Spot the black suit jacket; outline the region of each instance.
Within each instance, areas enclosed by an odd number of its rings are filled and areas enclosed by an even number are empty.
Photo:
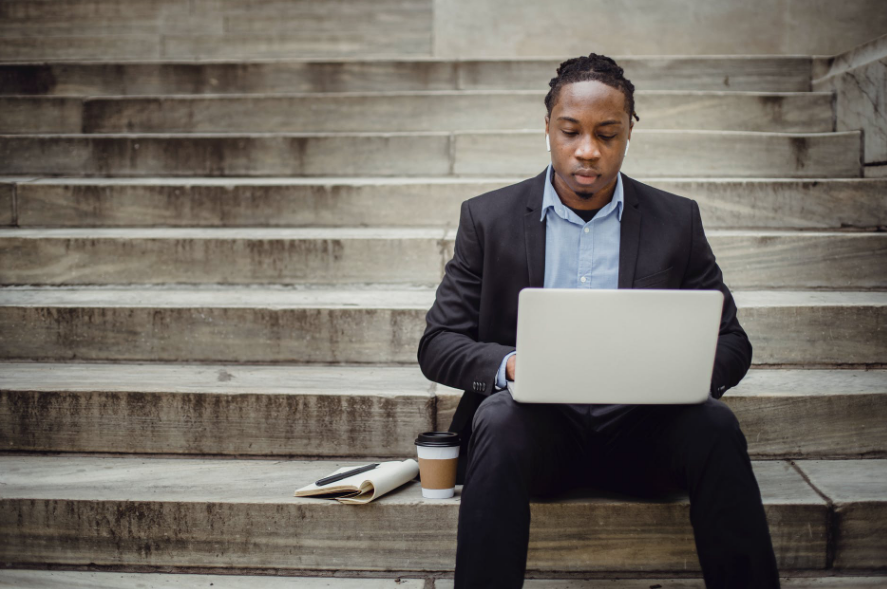
[[[419,345],[418,360],[423,373],[430,380],[465,391],[449,429],[462,435],[462,456],[466,455],[473,415],[482,400],[494,391],[495,377],[503,358],[515,349],[518,296],[523,287],[543,287],[545,255],[545,222],[540,220],[546,171],[535,177],[463,202],[453,259],[448,263],[434,303],[426,317],[427,327]],[[697,202],[653,188],[622,174],[624,202],[621,226],[618,288],[720,289],[725,295],[710,393],[717,399],[744,377],[751,363],[752,347],[736,316],[735,303],[704,234]],[[463,480],[465,459],[460,461],[459,481]]]

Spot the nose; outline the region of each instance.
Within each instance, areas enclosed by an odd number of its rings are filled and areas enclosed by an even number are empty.
[[[575,155],[576,159],[586,161],[591,161],[599,159],[601,155],[597,144],[591,135],[583,135],[576,148]]]

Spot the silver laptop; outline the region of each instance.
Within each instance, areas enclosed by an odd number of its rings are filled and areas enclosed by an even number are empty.
[[[507,386],[515,400],[528,403],[675,404],[700,403],[708,398],[724,297],[722,291],[619,289],[595,290],[534,288],[521,291],[519,298],[515,381]]]

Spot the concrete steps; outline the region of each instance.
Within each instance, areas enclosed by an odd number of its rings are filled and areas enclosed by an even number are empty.
[[[461,131],[527,129],[539,129],[545,112],[543,91],[462,91],[298,94],[294,95],[238,95],[81,98],[77,97],[0,97],[0,133],[189,133],[324,132]],[[635,94],[636,110],[642,115],[643,129],[735,130],[769,132],[832,132],[835,124],[831,93],[787,93],[640,91]]]
[[[281,179],[257,178],[143,178],[131,179],[29,178],[13,179],[0,177],[0,215],[22,227],[207,226],[269,226],[298,227],[421,226],[456,227],[462,200],[517,182],[521,178],[303,178]],[[887,179],[801,179],[641,178],[650,185],[698,200],[706,229],[731,228],[787,229],[792,228],[868,228],[887,227]]]
[[[433,289],[362,285],[354,288],[192,287],[21,288],[10,287],[0,290],[0,359],[53,361],[64,360],[184,362],[414,363],[418,340],[425,327],[424,317],[434,298]],[[818,365],[878,365],[887,357],[887,292],[740,291],[735,293],[741,320],[755,347],[754,364]]]
[[[390,458],[412,454],[417,433],[448,427],[462,392],[426,380],[416,367],[187,365],[169,364],[78,364],[0,363],[0,449],[7,452],[71,452],[248,456]],[[754,459],[792,459],[887,458],[887,370],[802,370],[754,369],[724,399],[737,414]]]
[[[119,228],[70,228],[62,229],[0,229],[0,285],[173,284],[311,284],[364,283],[437,285],[443,276],[444,264],[452,258],[456,230],[408,228]],[[732,289],[887,289],[887,265],[879,263],[887,254],[887,232],[842,232],[711,230],[706,234],[728,284]]]
[[[450,589],[458,500],[424,501],[415,482],[365,509],[291,497],[294,489],[344,463],[413,457],[416,432],[447,428],[462,393],[425,380],[415,365],[416,346],[444,264],[450,257],[460,201],[540,172],[548,161],[541,129],[543,89],[558,59],[456,60],[402,57],[378,59],[21,63],[0,65],[0,214],[0,253],[0,285],[0,297],[0,449],[13,454],[0,457],[0,560],[5,566],[187,572],[297,574],[296,587],[341,586],[402,584]],[[755,369],[724,398],[741,421],[762,490],[780,565],[794,587],[879,587],[884,577],[862,577],[887,570],[887,357],[886,180],[860,179],[861,134],[834,132],[831,95],[810,92],[815,60],[809,57],[619,58],[638,91],[639,123],[624,172],[700,202],[705,227],[754,347]],[[579,491],[564,499],[533,503],[529,587],[650,587],[655,573],[672,589],[700,587],[685,497],[648,501]],[[131,29],[131,57],[155,42],[155,55],[225,55],[296,47],[270,2],[251,14],[225,15],[229,46],[181,14],[182,33],[160,44]],[[0,584],[63,585],[276,586],[269,577],[125,576],[119,573],[2,571]],[[328,31],[317,31],[338,50],[372,52],[361,33],[390,23],[358,23],[353,46]],[[427,30],[414,26],[406,37],[372,43],[408,43],[421,52]],[[32,9],[17,0],[0,10]],[[111,4],[78,0],[102,12]],[[16,48],[23,57],[40,38]],[[63,52],[56,38],[44,46]]]
[[[423,589],[429,586],[423,578],[391,578],[387,579],[328,577],[284,577],[237,575],[208,575],[186,574],[97,572],[11,570],[0,570],[0,589],[143,589],[147,587],[169,589],[205,589],[209,587],[216,589]],[[868,589],[875,586],[858,583],[854,585],[834,585],[835,589]],[[822,589],[827,589],[833,585],[823,585]],[[795,584],[786,586],[794,588]]]
[[[128,573],[61,571],[34,571],[7,569],[0,572],[0,587],[20,589],[69,589],[73,588],[110,589],[140,589],[144,587],[154,587],[188,589],[203,589],[211,585],[218,589],[326,589],[340,587],[347,589],[357,588],[378,589],[453,589],[454,583],[451,578],[424,577],[420,575],[404,576],[388,579],[359,578],[333,577],[280,577],[219,574],[213,575],[146,573]],[[613,579],[611,575],[602,578],[570,580],[546,579],[542,580],[528,579],[523,586],[529,589],[646,589],[657,586],[667,589],[705,589],[702,579],[666,579],[654,577],[630,579]],[[781,585],[787,589],[882,589],[884,577],[835,576],[811,577],[806,575],[793,578],[781,577]]]
[[[208,567],[224,569],[278,569],[360,571],[452,571],[459,496],[447,500],[423,500],[416,481],[361,509],[320,499],[292,498],[293,490],[340,466],[341,462],[255,461],[70,457],[2,457],[0,463],[4,499],[0,504],[0,518],[6,541],[0,547],[0,557],[6,563],[157,567]],[[887,479],[887,460],[829,462],[754,462],[781,570],[884,567],[884,519],[887,513],[883,492]],[[541,572],[630,571],[634,573],[698,570],[686,497],[676,496],[649,503],[580,491],[567,499],[533,502],[528,569]],[[855,537],[855,545],[841,542],[849,533]]]
[[[544,146],[542,130],[440,133],[334,134],[252,134],[0,135],[0,175],[132,176],[320,176],[327,175],[350,176],[528,176],[537,174],[550,161]],[[812,177],[860,177],[861,132],[792,134],[724,131],[639,130],[633,133],[637,146],[621,168],[629,175],[673,177],[757,177],[797,178]],[[345,165],[341,153],[350,154]]]
[[[404,57],[371,59],[338,59],[195,61],[123,61],[119,63],[95,61],[0,63],[0,93],[7,95],[151,95],[340,92],[375,92],[449,90],[538,90],[557,68],[561,59],[491,59],[455,60]],[[613,56],[636,86],[645,90],[703,90],[781,92],[807,92],[811,90],[813,58],[806,56]]]
[[[286,2],[267,2],[200,0],[138,0],[123,10],[119,4],[93,0],[69,0],[65,3],[7,0],[0,9],[0,60],[17,60],[209,58],[216,57],[240,58],[308,56],[430,55],[432,50],[432,0],[381,0],[370,4],[356,0],[337,0],[333,5],[305,0]]]

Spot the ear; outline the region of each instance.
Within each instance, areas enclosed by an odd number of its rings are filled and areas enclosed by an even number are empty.
[[[545,124],[545,133],[548,134],[549,134],[549,125],[550,117],[546,115],[544,118]]]

